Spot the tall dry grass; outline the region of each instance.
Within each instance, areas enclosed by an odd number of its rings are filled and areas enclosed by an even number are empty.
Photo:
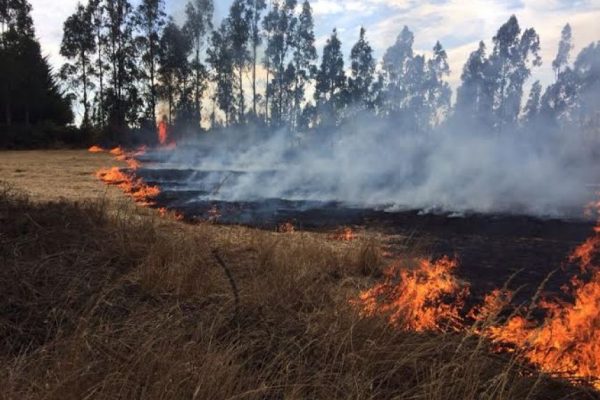
[[[35,204],[6,188],[0,191],[0,397],[6,399],[445,399],[597,399],[595,392],[551,379],[520,365],[508,356],[493,355],[483,340],[459,334],[423,334],[395,331],[379,319],[361,319],[348,300],[377,278],[384,264],[377,242],[365,240],[342,244],[308,233],[279,234],[210,224],[191,226],[154,217],[151,212],[102,202],[79,204],[69,203]]]

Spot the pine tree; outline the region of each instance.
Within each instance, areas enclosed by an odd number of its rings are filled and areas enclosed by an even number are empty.
[[[365,37],[366,30],[361,27],[358,41],[353,47],[351,51],[351,75],[348,82],[349,97],[354,106],[358,106],[362,108],[373,109],[374,106],[372,97],[371,88],[374,81],[375,64],[375,60],[373,56],[373,50],[369,43]]]
[[[72,122],[73,116],[70,106],[70,102],[59,89],[46,58],[42,57],[40,45],[36,38],[31,13],[31,6],[27,0],[14,0],[2,3],[0,41],[0,97],[0,108],[4,115],[4,123],[9,127],[14,124],[31,125],[44,121],[50,121],[62,125]]]
[[[334,29],[324,48],[321,65],[317,74],[316,85],[315,98],[320,117],[321,123],[326,126],[336,125],[339,121],[341,111],[345,105],[346,101],[346,78],[344,70],[344,61],[341,49],[341,43],[338,37],[337,30]]]
[[[87,127],[90,125],[90,107],[89,98],[90,92],[93,88],[89,79],[93,73],[93,68],[91,57],[96,50],[92,20],[92,15],[89,10],[79,3],[74,14],[68,17],[64,24],[63,33],[63,37],[60,50],[60,54],[67,59],[72,61],[64,64],[61,70],[61,75],[65,81],[69,82],[71,88],[77,90],[82,89],[82,104],[84,111],[82,126]]]
[[[193,59],[191,66],[194,76],[194,118],[199,124],[202,119],[202,99],[207,86],[207,70],[202,61],[201,53],[204,45],[208,43],[209,34],[213,27],[212,21],[214,12],[214,5],[212,0],[191,0],[186,7],[186,20],[184,29],[191,38],[193,50]]]

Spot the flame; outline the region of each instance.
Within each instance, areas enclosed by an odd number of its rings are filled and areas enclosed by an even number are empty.
[[[178,221],[183,221],[185,216],[181,213],[176,211],[171,211],[166,208],[166,207],[162,207],[158,209],[158,212],[161,217],[166,218],[172,217],[174,219]]]
[[[163,116],[163,118],[158,124],[158,140],[160,145],[162,146],[166,146],[168,141],[168,124],[166,116]]]
[[[92,146],[88,149],[88,152],[93,153],[95,154],[104,152],[105,150],[102,148],[96,145]]]
[[[280,233],[293,233],[295,232],[295,228],[293,224],[291,222],[287,222],[278,226],[277,231]]]
[[[117,157],[123,157],[125,154],[124,149],[123,151],[122,147],[118,146],[119,147],[114,148],[109,151],[109,155],[110,154]]]
[[[349,227],[345,227],[333,234],[331,237],[333,240],[348,241],[352,241],[356,239],[356,235],[353,230]]]
[[[142,205],[154,205],[153,199],[157,197],[160,193],[160,189],[158,187],[145,184],[142,179],[137,178],[122,171],[117,167],[115,167],[108,169],[102,169],[97,172],[96,176],[106,184],[117,186],[138,203]]]
[[[591,276],[585,281],[578,276],[572,280],[568,290],[574,299],[572,303],[566,303],[556,300],[545,300],[539,305],[546,313],[546,319],[541,323],[536,323],[520,315],[514,316],[501,326],[491,327],[486,333],[494,342],[514,346],[521,351],[526,359],[540,368],[544,372],[592,381],[597,389],[600,389],[600,267],[593,262],[600,248],[600,228],[596,227],[593,236],[575,249],[569,260],[578,262],[582,272]]]
[[[522,358],[535,365],[543,372],[579,381],[585,380],[593,383],[596,388],[600,390],[600,266],[597,261],[600,250],[600,220],[592,236],[573,251],[569,260],[578,263],[584,278],[575,276],[567,287],[567,292],[573,299],[572,303],[545,298],[537,307],[546,314],[541,322],[530,317],[532,309],[525,309],[511,317],[504,323],[498,323],[498,316],[510,302],[512,293],[505,289],[493,291],[485,297],[483,304],[470,310],[467,317],[476,322],[486,321],[483,328],[475,326],[474,332],[487,338],[497,345],[496,350],[516,352]],[[457,264],[447,258],[435,263],[421,260],[418,267],[412,270],[396,265],[386,271],[384,282],[362,293],[351,303],[358,305],[362,316],[384,315],[392,325],[402,329],[417,331],[445,330],[449,329],[458,330],[468,328],[460,313],[469,290],[453,276]],[[451,304],[445,301],[452,298]]]
[[[458,264],[448,258],[444,258],[436,262],[432,262],[428,260],[420,260],[417,267],[413,269],[404,268],[402,264],[394,264],[384,272],[385,276],[384,282],[379,284],[372,288],[361,293],[358,300],[352,303],[360,307],[362,316],[384,315],[392,325],[401,329],[420,332],[427,331],[440,331],[450,328],[457,331],[462,325],[461,310],[468,292],[468,287],[460,282],[452,273]]]

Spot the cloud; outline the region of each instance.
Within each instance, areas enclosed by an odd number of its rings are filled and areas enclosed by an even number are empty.
[[[344,54],[348,55],[352,46],[357,40],[359,26],[367,27],[367,34],[379,58],[392,43],[404,25],[408,25],[415,33],[415,47],[418,52],[428,53],[438,39],[448,51],[452,72],[450,80],[454,88],[458,85],[463,65],[469,53],[475,49],[478,41],[483,40],[491,47],[491,39],[501,24],[513,13],[518,17],[522,28],[534,27],[541,36],[541,47],[544,65],[533,74],[546,85],[552,81],[551,62],[555,54],[562,26],[569,21],[573,28],[575,49],[574,54],[591,42],[600,39],[597,22],[600,18],[600,3],[596,0],[472,0],[467,2],[463,0],[432,0],[428,1],[406,0],[314,0],[310,2],[314,10],[319,51],[333,28],[337,26],[343,45]],[[74,10],[78,0],[31,0],[36,30],[44,51],[56,69],[63,61],[59,54],[63,22]],[[167,12],[179,15],[186,0],[167,0]],[[222,17],[226,12],[231,0],[215,1],[217,18]]]

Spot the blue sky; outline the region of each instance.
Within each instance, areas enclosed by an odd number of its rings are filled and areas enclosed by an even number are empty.
[[[554,56],[562,27],[567,21],[573,26],[575,53],[591,42],[600,39],[600,0],[432,0],[428,1],[406,0],[312,0],[314,11],[319,50],[334,27],[338,28],[346,56],[357,37],[361,25],[366,28],[368,37],[375,48],[377,57],[381,57],[386,48],[391,45],[404,25],[408,25],[416,35],[415,50],[422,53],[428,52],[439,38],[448,51],[452,73],[450,80],[454,88],[458,84],[461,70],[470,52],[475,49],[478,41],[482,39],[489,43],[496,30],[512,13],[517,16],[523,28],[534,27],[541,36],[543,66],[534,72],[535,78],[548,85],[552,79],[551,62]],[[30,0],[34,9],[33,14],[38,36],[46,53],[55,67],[63,63],[58,53],[62,32],[62,22],[74,10],[77,0]],[[167,10],[177,18],[181,18],[186,0],[167,0]],[[232,0],[215,0],[216,14],[215,18],[217,23],[227,11]]]

